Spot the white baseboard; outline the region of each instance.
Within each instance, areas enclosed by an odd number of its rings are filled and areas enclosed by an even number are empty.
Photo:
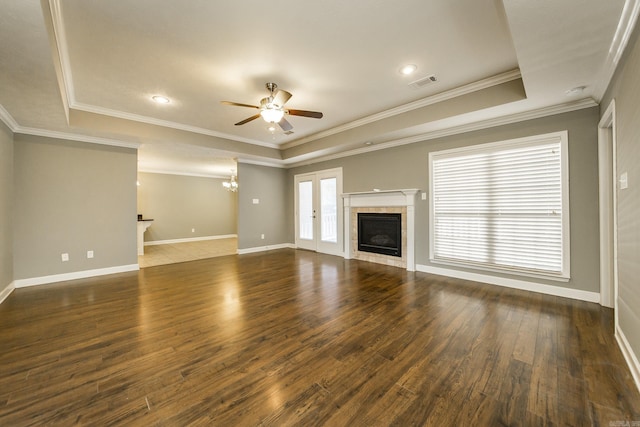
[[[271,245],[259,247],[250,248],[242,249],[238,249],[237,252],[238,255],[253,253],[262,252],[270,250],[280,249],[287,248],[295,248],[295,245],[290,243],[285,244]]]
[[[144,242],[144,246],[149,246],[167,244],[185,243],[192,242],[209,240],[213,240],[231,238],[237,238],[237,234],[227,234],[229,235],[206,236],[202,237],[188,238],[175,239],[167,240],[163,240]]]
[[[621,329],[617,326],[615,332],[615,337],[618,344],[630,370],[637,388],[640,392],[640,363],[638,359]]]
[[[485,274],[473,273],[444,268],[425,265],[416,265],[416,271],[463,279],[528,291],[585,301],[599,303],[600,297],[599,293],[556,286],[514,279],[498,277]]]
[[[15,288],[19,288],[46,284],[58,282],[92,277],[139,270],[140,268],[138,264],[132,264],[126,265],[105,268],[88,270],[52,275],[32,278],[15,280],[14,283]]]
[[[14,282],[11,282],[5,289],[0,292],[0,304],[12,293],[15,288],[15,286]]]

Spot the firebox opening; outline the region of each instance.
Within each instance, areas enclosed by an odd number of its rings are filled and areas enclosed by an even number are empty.
[[[401,213],[358,213],[358,250],[361,251],[393,256],[398,257],[402,257],[402,238]]]

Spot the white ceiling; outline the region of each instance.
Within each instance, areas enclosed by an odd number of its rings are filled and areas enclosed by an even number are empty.
[[[140,170],[227,176],[236,159],[280,166],[293,165],[322,156],[358,152],[504,122],[595,105],[601,98],[639,11],[638,0],[404,0],[327,0],[317,3],[288,0],[227,2],[156,0],[116,1],[92,0],[3,0],[0,13],[0,116],[15,132],[78,138],[100,143],[139,144]],[[273,82],[293,94],[287,108],[322,111],[324,118],[287,117],[295,133],[270,132],[261,118],[239,127],[233,124],[256,113],[253,109],[222,105],[223,100],[256,105],[267,93],[265,82]],[[408,83],[433,73],[438,81],[417,89]],[[417,73],[404,77],[398,69],[408,63],[418,65]],[[149,99],[157,94],[169,97],[172,103],[160,106]],[[568,96],[566,90],[585,85],[584,93]],[[517,96],[514,83],[521,78],[525,93]],[[511,83],[501,96],[489,91]]]

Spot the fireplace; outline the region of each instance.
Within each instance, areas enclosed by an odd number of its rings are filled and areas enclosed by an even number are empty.
[[[405,268],[409,271],[415,271],[415,200],[419,189],[399,189],[397,190],[378,190],[343,194],[344,206],[344,231],[345,259],[354,259],[397,267]],[[363,213],[368,214],[396,214],[400,216],[400,236],[398,240],[399,248],[399,256],[388,255],[359,250],[358,239],[359,230],[358,215]],[[374,241],[386,241],[386,238]]]
[[[358,250],[364,252],[368,252],[398,257],[402,257],[402,222],[400,213],[363,213],[361,212],[357,214],[358,231]]]

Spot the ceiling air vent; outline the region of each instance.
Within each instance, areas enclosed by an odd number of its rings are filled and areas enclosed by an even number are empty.
[[[435,75],[430,75],[425,77],[409,83],[409,86],[416,88],[420,88],[437,81],[437,79]]]

